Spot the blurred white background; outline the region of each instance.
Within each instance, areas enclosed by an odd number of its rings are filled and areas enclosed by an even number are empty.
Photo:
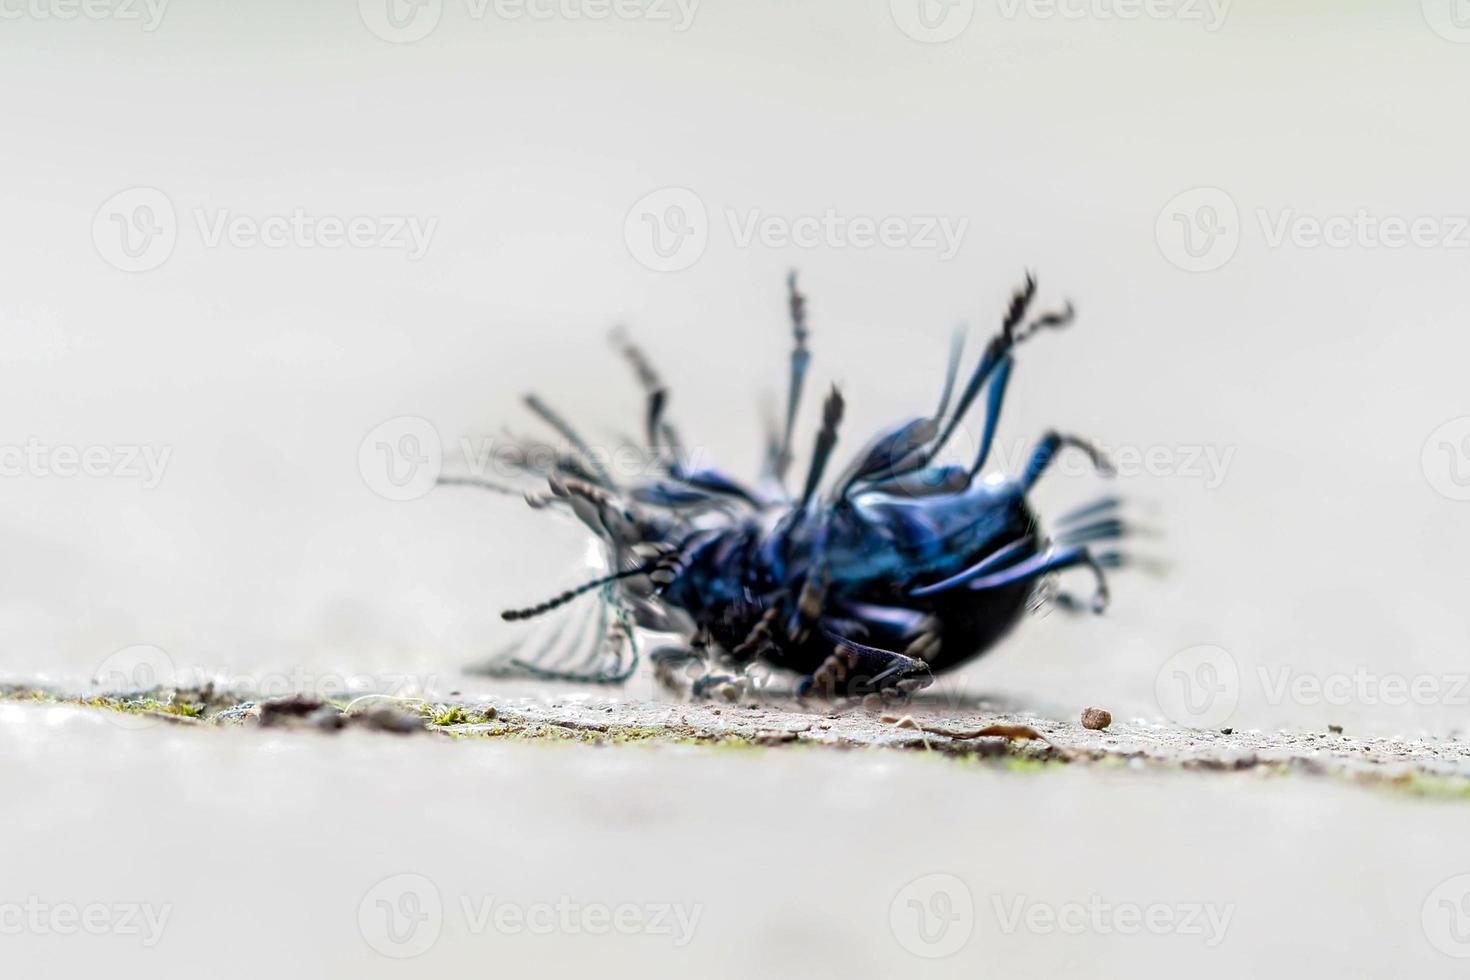
[[[490,495],[441,491],[407,503],[381,499],[358,472],[359,444],[377,425],[405,414],[430,420],[447,445],[527,422],[518,397],[534,388],[599,440],[636,427],[642,398],[605,341],[613,323],[628,322],[671,381],[680,428],[739,474],[755,472],[763,398],[783,389],[787,339],[782,277],[796,266],[810,300],[814,390],[840,381],[850,405],[842,446],[850,451],[879,424],[932,406],[951,325],[966,320],[976,351],[1026,268],[1038,271],[1044,302],[1076,301],[1078,325],[1026,347],[1012,383],[1001,438],[1018,453],[1050,426],[1080,431],[1113,448],[1211,451],[1229,463],[1218,485],[1186,466],[1118,481],[1160,535],[1141,546],[1169,563],[1168,575],[1118,574],[1107,618],[1039,618],[963,675],[964,688],[1068,713],[1094,702],[1122,717],[1162,717],[1155,680],[1177,652],[1209,643],[1229,651],[1234,711],[1209,723],[1450,732],[1469,714],[1464,550],[1470,504],[1455,499],[1470,423],[1429,440],[1443,423],[1470,415],[1463,309],[1470,247],[1458,108],[1470,92],[1470,47],[1433,2],[1176,4],[1170,16],[1049,16],[1038,3],[935,6],[936,35],[899,0],[667,4],[634,18],[534,17],[458,1],[399,8],[398,35],[373,3],[210,5],[174,0],[156,21],[44,17],[11,5],[0,33],[0,175],[0,446],[167,448],[163,478],[49,476],[29,466],[0,479],[0,675],[80,681],[116,648],[155,643],[181,663],[228,671],[452,672],[507,638],[498,610],[550,596],[585,573],[580,530]],[[957,249],[742,244],[737,231],[755,215],[786,224],[830,211],[844,219],[964,222]],[[387,231],[400,216],[429,232],[421,258],[401,248],[210,242],[222,216],[253,225],[299,212]],[[624,228],[638,202],[666,187],[691,190],[708,216],[696,262],[671,273],[647,268]],[[108,202],[137,187],[163,193],[177,239],[153,269],[124,272]],[[1038,501],[1051,514],[1098,492],[1092,477],[1051,475]],[[1371,678],[1341,703],[1280,688],[1300,678]],[[1345,245],[1312,244],[1310,224],[1354,217]],[[1389,248],[1380,230],[1418,219],[1422,241]],[[1386,676],[1420,684],[1420,696],[1397,697]],[[809,399],[799,451],[805,453],[819,404]]]

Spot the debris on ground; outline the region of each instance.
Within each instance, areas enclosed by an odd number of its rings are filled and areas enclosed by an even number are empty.
[[[1051,764],[1128,770],[1279,773],[1330,777],[1432,797],[1470,800],[1470,743],[1456,738],[1341,736],[1341,726],[1331,726],[1331,735],[1319,732],[1199,730],[1142,722],[1093,728],[1088,721],[1066,722],[1008,708],[960,704],[916,694],[901,706],[902,714],[868,711],[858,705],[805,704],[774,696],[753,705],[630,699],[593,691],[497,682],[490,692],[450,701],[367,693],[346,701],[305,695],[254,699],[210,689],[163,689],[113,694],[72,694],[30,685],[0,685],[0,702],[69,705],[136,716],[139,723],[164,723],[202,728],[256,728],[289,732],[369,731],[520,743],[571,742],[598,745],[628,744],[802,749],[919,750],[931,755],[1034,766]]]
[[[1081,723],[1084,729],[1097,731],[1107,729],[1112,723],[1112,717],[1110,712],[1105,709],[1094,707],[1085,707],[1081,713]]]

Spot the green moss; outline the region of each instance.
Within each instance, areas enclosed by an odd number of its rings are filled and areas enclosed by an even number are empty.
[[[1405,795],[1422,799],[1459,802],[1470,801],[1470,780],[1462,776],[1421,772],[1409,772],[1387,778],[1375,777],[1364,778],[1360,775],[1352,781],[1359,783],[1366,783],[1380,791],[1396,795]]]
[[[452,705],[436,711],[431,717],[431,723],[436,726],[443,727],[473,723],[479,719],[472,718],[462,705]]]

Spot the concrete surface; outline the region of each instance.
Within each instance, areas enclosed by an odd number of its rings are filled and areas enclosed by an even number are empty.
[[[190,693],[70,704],[20,686],[0,702],[1,822],[0,944],[12,975],[190,976],[207,964],[212,976],[422,976],[432,974],[651,976],[1236,976],[1267,964],[1280,975],[1458,977],[1470,947],[1460,904],[1470,892],[1465,744],[1316,733],[1201,733],[1122,723],[1096,733],[1068,721],[912,704],[890,712],[624,701],[598,692],[469,679],[498,691],[439,700],[357,699],[342,721],[340,706],[231,704]],[[993,724],[1031,727],[1041,739],[970,736]],[[87,935],[68,916],[95,914],[99,935]]]

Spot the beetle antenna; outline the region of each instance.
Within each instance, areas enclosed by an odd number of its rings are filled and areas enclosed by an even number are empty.
[[[436,485],[443,486],[464,486],[473,487],[501,494],[513,496],[522,496],[523,492],[514,488],[477,477],[461,476],[441,476],[436,479]]]
[[[811,355],[806,343],[809,336],[806,317],[806,296],[797,289],[797,274],[793,269],[787,276],[788,301],[794,346],[790,356],[790,363],[786,410],[783,433],[774,460],[774,476],[783,484],[791,459],[791,445],[795,420]]]
[[[533,618],[555,609],[588,592],[616,581],[647,573],[654,566],[647,564],[640,564],[639,566],[603,576],[568,590],[553,598],[534,606],[518,609],[507,610],[501,613],[501,619],[508,621],[515,621]]]

